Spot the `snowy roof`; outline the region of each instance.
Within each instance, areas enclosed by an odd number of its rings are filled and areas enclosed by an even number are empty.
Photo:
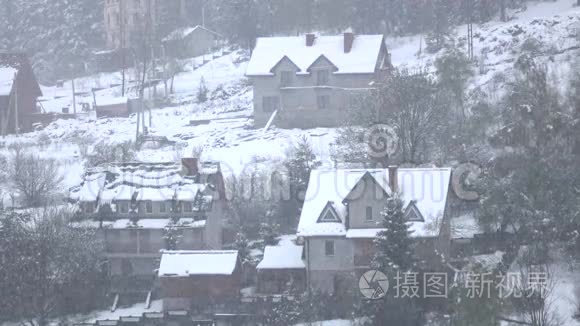
[[[167,227],[172,224],[172,220],[168,218],[166,219],[140,219],[134,222],[129,219],[121,219],[117,220],[113,223],[111,225],[107,225],[108,228],[117,229],[129,229],[133,228],[150,229],[163,229]],[[206,220],[195,221],[190,218],[181,218],[176,224],[177,227],[186,228],[203,228],[206,224]]]
[[[16,77],[18,70],[14,68],[10,67],[1,67],[0,65],[0,96],[6,96],[10,94],[12,90],[13,83]]]
[[[343,201],[365,175],[369,174],[387,194],[393,193],[389,187],[389,174],[388,169],[341,169],[327,170],[321,169],[312,171],[298,227],[298,236],[347,236],[349,231],[351,237],[358,237],[367,236],[369,231],[358,231],[346,230],[345,221],[347,209]],[[413,237],[433,237],[438,235],[441,228],[441,220],[445,210],[451,175],[451,168],[399,168],[397,174],[399,191],[406,208],[412,201],[423,217],[425,221],[408,222]],[[330,202],[342,222],[319,222],[319,217]]]
[[[261,262],[257,266],[257,270],[264,269],[304,269],[305,265],[302,259],[303,246],[299,246],[289,241],[280,243],[278,246],[266,246],[264,252],[264,256]]]
[[[238,252],[233,250],[228,251],[163,251],[158,274],[161,277],[185,277],[193,275],[232,275],[236,268],[238,260]]]
[[[317,36],[312,46],[306,46],[305,36],[281,37],[264,37],[258,39],[246,72],[247,76],[265,76],[272,75],[271,71],[273,67],[285,57],[297,66],[300,73],[307,73],[309,67],[322,56],[329,60],[338,70],[334,73],[341,74],[366,73],[370,74],[375,72],[380,52],[384,42],[383,35],[355,35],[351,51],[346,54],[344,50],[344,35],[335,36]]]
[[[206,31],[217,36],[221,37],[220,33],[215,32],[204,27],[199,25],[198,25],[194,27],[185,27],[177,29],[172,32],[161,41],[163,42],[181,40],[185,38],[195,31],[199,30],[202,31]]]
[[[201,209],[209,208],[213,198],[211,193],[206,193],[207,185],[196,182],[195,178],[182,175],[182,165],[174,163],[112,163],[93,168],[87,170],[81,184],[71,189],[69,197],[73,200],[80,201],[99,201],[99,204],[110,204],[116,201],[152,201],[157,202],[173,200],[197,202],[199,198],[204,199],[199,202]],[[207,171],[201,170],[202,175]]]
[[[380,228],[371,228],[367,229],[349,229],[346,234],[346,238],[357,239],[373,238],[377,237],[378,233],[379,233],[385,230],[386,229]]]

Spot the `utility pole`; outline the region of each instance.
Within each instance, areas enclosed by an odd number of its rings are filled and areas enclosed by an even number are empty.
[[[72,85],[72,89],[73,107],[73,112],[76,116],[77,111],[76,110],[76,96],[75,85],[75,81],[74,76],[71,81]]]
[[[15,100],[15,134],[18,135],[19,135],[19,112],[18,104],[19,106],[18,95],[18,80],[17,75],[15,75],[14,80],[15,96],[14,94]]]

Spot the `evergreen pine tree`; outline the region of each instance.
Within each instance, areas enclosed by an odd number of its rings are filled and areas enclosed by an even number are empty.
[[[409,226],[405,219],[405,215],[403,209],[403,202],[397,195],[388,198],[386,206],[382,214],[384,231],[380,232],[375,241],[377,252],[374,257],[372,265],[379,270],[389,273],[395,272],[408,272],[415,266],[416,260],[414,257],[414,245],[410,236]]]

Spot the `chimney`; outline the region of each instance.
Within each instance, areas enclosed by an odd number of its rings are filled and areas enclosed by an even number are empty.
[[[392,192],[396,193],[399,191],[398,178],[398,166],[393,165],[388,167],[389,177],[389,185],[392,191]]]
[[[353,45],[354,39],[354,33],[351,31],[347,31],[345,32],[344,33],[344,53],[349,53],[351,50]]]
[[[197,175],[199,171],[198,164],[199,163],[197,158],[182,158],[182,172],[184,176],[195,176]]]
[[[307,33],[306,36],[306,46],[309,47],[313,46],[314,42],[316,37],[315,34],[311,33]]]

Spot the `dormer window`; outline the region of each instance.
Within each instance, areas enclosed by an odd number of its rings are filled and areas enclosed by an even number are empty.
[[[280,77],[281,86],[289,86],[292,84],[293,78],[294,73],[291,71],[282,71]]]
[[[408,206],[405,213],[405,219],[410,222],[424,222],[424,219],[422,215],[417,208],[415,204],[415,201],[411,201],[411,202]]]
[[[319,86],[323,86],[328,85],[329,81],[329,70],[325,69],[320,69],[322,70],[317,70],[316,75],[317,81],[317,85]]]

